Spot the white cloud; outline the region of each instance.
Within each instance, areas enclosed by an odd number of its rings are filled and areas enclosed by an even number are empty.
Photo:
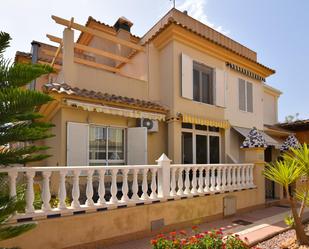
[[[205,8],[207,3],[206,0],[184,0],[180,5],[176,5],[177,9],[181,10],[182,11],[187,10],[189,15],[205,24],[221,33],[226,35],[230,33],[229,31],[224,29],[222,26],[218,26],[213,23],[210,21],[209,20],[205,12]]]

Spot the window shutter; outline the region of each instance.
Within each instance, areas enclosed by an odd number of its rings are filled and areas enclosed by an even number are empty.
[[[182,97],[187,98],[192,100],[193,98],[193,62],[191,58],[189,56],[182,53],[181,56],[181,86],[182,84],[181,91]]]
[[[88,143],[89,145],[88,136],[89,124],[68,122],[67,125],[67,165],[70,166],[87,166],[88,164]]]
[[[247,111],[249,112],[253,112],[253,87],[252,83],[248,82],[247,83]]]
[[[246,93],[245,95],[246,88],[246,84],[244,80],[243,79],[239,79],[239,109],[243,111],[246,111]]]
[[[216,68],[215,73],[215,88],[214,92],[215,92],[214,96],[215,96],[216,105],[221,107],[225,107],[225,74],[223,70],[219,69]]]
[[[147,147],[147,128],[145,127],[136,127],[132,128],[128,128],[127,131],[127,164],[130,165],[146,165],[147,163],[147,152],[148,154]]]

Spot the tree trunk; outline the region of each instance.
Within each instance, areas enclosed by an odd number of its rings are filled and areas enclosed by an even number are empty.
[[[309,238],[306,234],[304,230],[304,227],[300,218],[298,215],[297,208],[294,200],[293,197],[289,196],[289,200],[291,205],[291,210],[293,215],[294,221],[294,225],[298,242],[301,244],[299,245],[309,245]]]

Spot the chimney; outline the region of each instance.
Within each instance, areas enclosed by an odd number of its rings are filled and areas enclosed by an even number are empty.
[[[131,21],[124,17],[120,17],[114,25],[114,28],[117,32],[116,36],[119,38],[124,40],[129,41],[131,40],[131,35],[130,30],[133,24]],[[117,44],[115,50],[116,54],[126,57],[132,52],[132,49],[124,46],[122,46],[119,44]]]
[[[124,17],[120,17],[116,22],[114,25],[114,29],[115,27],[116,31],[119,31],[121,29],[125,30],[126,31],[130,32],[130,30],[133,24],[131,21]]]
[[[188,11],[186,9],[185,11],[184,9],[183,14],[188,15]]]
[[[38,61],[38,55],[40,44],[39,42],[33,41],[31,43],[32,48],[31,46],[31,51],[32,57],[31,62],[32,64],[36,64]],[[29,85],[29,89],[31,90],[35,90],[36,86],[36,80],[33,80]]]

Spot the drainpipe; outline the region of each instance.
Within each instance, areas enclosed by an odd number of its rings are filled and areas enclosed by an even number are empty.
[[[31,50],[32,58],[31,62],[32,64],[36,64],[38,61],[38,52],[40,45],[38,42],[34,41],[31,44],[32,46]],[[36,80],[34,80],[30,83],[29,88],[31,90],[35,90],[36,86]]]

